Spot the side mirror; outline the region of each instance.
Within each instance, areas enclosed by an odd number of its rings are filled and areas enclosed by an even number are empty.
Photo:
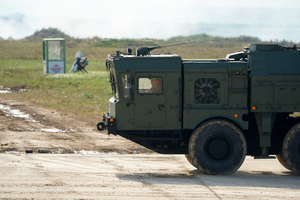
[[[134,91],[132,87],[129,88],[130,100],[133,101],[134,99]]]
[[[135,84],[134,83],[134,78],[130,77],[128,79],[128,83],[131,85]]]

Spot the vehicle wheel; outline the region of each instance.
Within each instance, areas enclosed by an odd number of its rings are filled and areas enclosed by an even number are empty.
[[[186,159],[188,160],[190,164],[194,166],[196,169],[197,167],[197,165],[193,163],[192,162],[191,158],[190,158],[189,154],[185,154]]]
[[[291,128],[285,137],[283,144],[283,146],[282,153],[287,166],[292,172],[300,175],[300,123],[297,124]]]
[[[199,170],[203,170],[207,174],[230,174],[236,171],[242,164],[245,158],[246,154],[247,147],[245,138],[241,131],[238,127],[227,121],[223,120],[213,120],[207,122],[195,129],[190,139],[189,144],[189,156],[191,160]]]
[[[97,125],[97,130],[100,131],[104,130],[105,126],[106,125],[102,122],[99,122]]]
[[[277,154],[276,157],[278,161],[279,161],[282,166],[289,170],[291,170],[287,165],[285,160],[284,159],[283,155],[281,154]]]

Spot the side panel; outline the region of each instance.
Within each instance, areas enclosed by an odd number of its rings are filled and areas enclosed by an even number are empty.
[[[237,109],[235,108],[247,109],[248,105],[248,64],[246,63],[241,63],[237,62],[235,63],[230,63],[229,76],[228,94],[229,98],[228,103],[229,108],[230,108]]]
[[[253,112],[299,112],[300,110],[300,51],[275,51],[273,52],[252,52],[250,62],[252,70],[251,73],[251,107],[257,107]]]
[[[247,104],[247,92],[248,94],[247,86],[248,82],[247,69],[247,63],[241,62],[232,63],[230,62],[202,62],[184,62],[184,109],[183,114],[184,118],[183,125],[183,129],[193,129],[200,123],[211,118],[225,118],[233,121],[239,125],[243,129],[248,129],[248,122],[242,120],[242,116],[248,113]]]
[[[165,73],[166,85],[165,84],[166,92],[166,129],[173,130],[181,130],[182,126],[182,111],[181,106],[182,108],[182,99],[181,92],[182,88],[181,83],[182,85],[181,71],[177,71],[179,72],[169,72]]]

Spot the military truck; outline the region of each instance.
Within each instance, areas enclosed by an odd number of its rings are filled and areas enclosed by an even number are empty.
[[[150,51],[159,47],[143,47],[138,49],[134,55],[130,49],[127,53],[117,52],[113,55],[109,55],[105,63],[109,72],[113,96],[109,101],[109,113],[104,113],[103,120],[97,124],[98,131],[107,129],[109,134],[119,135],[159,153],[170,154],[185,154],[188,160],[192,165],[208,174],[229,174],[234,172],[241,166],[247,154],[256,158],[277,158],[283,166],[295,173],[300,173],[300,119],[296,116],[300,110],[300,50],[296,47],[284,47],[277,44],[252,44],[249,48],[245,48],[240,52],[229,54],[224,59],[204,60],[186,60],[177,55],[151,55]]]

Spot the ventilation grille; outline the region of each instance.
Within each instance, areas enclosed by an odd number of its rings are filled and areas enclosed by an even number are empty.
[[[194,95],[195,103],[200,104],[219,104],[220,102],[220,97],[219,93],[220,89],[220,79],[218,78],[200,78],[196,80],[194,84]]]

